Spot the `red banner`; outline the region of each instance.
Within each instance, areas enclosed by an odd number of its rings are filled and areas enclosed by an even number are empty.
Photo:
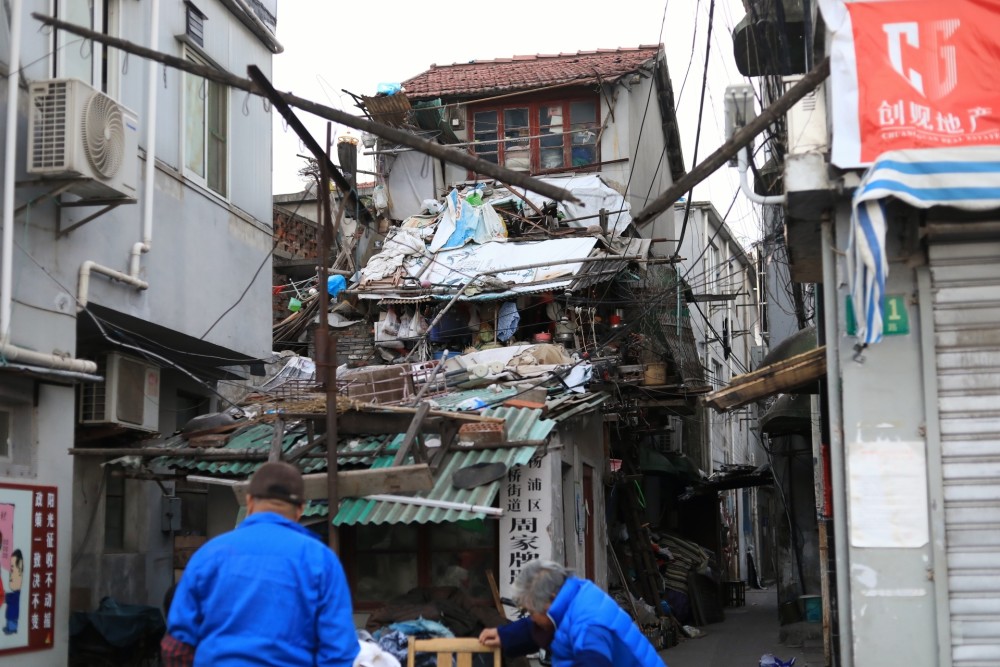
[[[885,151],[902,149],[992,145],[1000,145],[1000,51],[996,35],[1000,22],[1000,0],[888,0],[845,3],[851,21],[831,22],[832,15],[843,12],[843,7],[831,8],[829,0],[825,1],[824,15],[837,34],[833,51],[833,92],[834,122],[835,162],[841,166],[868,164]],[[856,119],[844,118],[845,114],[856,114]]]
[[[2,603],[0,617],[0,655],[52,648],[55,627],[56,593],[56,567],[58,516],[58,487],[0,484],[0,570],[2,589]]]

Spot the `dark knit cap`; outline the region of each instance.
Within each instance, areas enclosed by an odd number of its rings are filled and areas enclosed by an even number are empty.
[[[304,484],[302,474],[296,466],[283,462],[268,462],[261,466],[252,477],[248,486],[247,493],[254,498],[282,500],[297,505],[304,504]]]

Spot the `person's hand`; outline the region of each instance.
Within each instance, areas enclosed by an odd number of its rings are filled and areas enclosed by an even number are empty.
[[[485,646],[494,647],[499,647],[501,644],[500,638],[496,628],[485,628],[478,637],[480,644]]]

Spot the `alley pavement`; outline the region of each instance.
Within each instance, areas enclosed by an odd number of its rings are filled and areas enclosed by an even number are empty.
[[[824,667],[822,639],[807,639],[798,646],[784,646],[778,643],[779,627],[776,593],[774,587],[760,591],[747,589],[745,607],[725,608],[725,618],[723,622],[700,627],[707,634],[699,639],[683,639],[679,645],[663,650],[659,654],[668,667],[757,667],[762,654],[770,653],[785,661],[796,658],[795,667]]]

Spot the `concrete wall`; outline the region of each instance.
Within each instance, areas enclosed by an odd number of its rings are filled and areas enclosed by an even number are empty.
[[[922,454],[926,449],[923,383],[936,381],[922,376],[921,333],[919,326],[919,305],[910,309],[910,334],[887,337],[864,353],[864,364],[853,362],[855,338],[846,335],[846,268],[843,258],[837,259],[837,309],[838,339],[826,343],[838,346],[840,359],[839,380],[831,374],[831,391],[840,391],[843,405],[843,431],[847,473],[849,563],[838,563],[838,576],[849,576],[851,617],[855,665],[896,664],[937,665],[937,635],[927,629],[936,628],[931,545],[898,547],[866,546],[851,527],[871,523],[872,503],[880,507],[879,497],[871,495],[875,487],[851,486],[852,468],[861,480],[862,444],[885,443],[885,448],[910,443]],[[899,228],[890,225],[885,252],[890,261],[885,294],[913,294],[917,288],[913,269],[900,259]],[[836,211],[836,247],[845,248],[849,225],[849,204],[845,201]],[[928,507],[912,506],[913,518],[928,518]],[[886,641],[905,636],[906,641]],[[903,636],[898,629],[911,628]]]
[[[70,586],[69,570],[73,552],[71,547],[73,526],[74,502],[72,484],[72,459],[66,452],[73,442],[72,421],[51,417],[56,414],[73,414],[74,394],[72,387],[49,384],[39,384],[3,373],[0,377],[0,405],[14,413],[15,429],[11,439],[12,461],[0,462],[0,483],[55,486],[57,490],[56,573],[55,590],[54,643],[51,649],[0,658],[0,663],[31,667],[45,667],[56,664],[65,664],[68,647],[68,633]],[[25,591],[27,588],[29,565],[25,577]],[[28,623],[22,616],[22,628]]]
[[[261,262],[270,262],[271,190],[271,118],[259,100],[234,93],[229,94],[228,189],[224,198],[195,183],[182,169],[182,77],[178,71],[157,67],[153,85],[157,86],[154,215],[151,253],[142,257],[140,277],[151,285],[144,293],[93,275],[88,301],[257,358],[270,352],[270,269],[261,271],[240,303],[207,334],[214,320],[239,299]],[[19,420],[28,424],[17,432],[19,450],[27,448],[26,460],[0,464],[0,482],[54,485],[59,491],[54,649],[18,655],[15,663],[27,667],[66,664],[71,597],[82,608],[93,607],[105,593],[124,601],[159,605],[169,580],[172,553],[168,534],[160,531],[160,488],[147,481],[126,482],[127,546],[119,553],[104,553],[104,502],[99,461],[66,455],[74,444],[75,388],[17,379],[6,373],[0,375],[0,402],[16,406]],[[60,238],[56,233],[98,210],[94,207],[58,210],[46,185],[18,186],[14,206],[37,200],[16,217],[12,268],[14,299],[10,337],[12,343],[44,352],[76,355],[78,270],[89,259],[114,270],[127,271],[131,246],[141,239],[142,173],[146,152],[145,128],[153,116],[145,106],[148,66],[140,58],[119,58],[112,67],[118,82],[115,97],[139,118],[139,204],[122,205]],[[242,74],[252,62],[270,76],[271,53],[217,0],[197,4],[207,16],[205,53],[222,68]],[[52,13],[50,0],[29,0],[23,3],[22,46],[23,74],[28,83],[53,77],[52,37],[30,16],[30,12]],[[161,3],[159,50],[179,57],[185,50],[175,36],[185,33],[185,4],[168,0]],[[119,36],[139,44],[149,45],[150,3],[119,1]],[[26,181],[28,95],[23,88],[18,103],[18,137],[15,180]],[[171,392],[160,404],[163,430],[174,429]],[[9,31],[0,34],[0,61],[8,61]],[[164,374],[164,388],[184,386]],[[0,100],[7,100],[6,80],[0,83]],[[11,112],[3,102],[0,118]]]
[[[585,546],[577,539],[576,518],[576,495],[578,491],[583,502],[583,474],[585,465],[593,468],[593,507],[588,508],[592,515],[593,529],[592,539],[594,559],[593,568],[595,583],[606,589],[608,572],[607,550],[607,524],[605,516],[604,479],[606,464],[603,433],[603,417],[598,411],[570,419],[560,425],[548,446],[559,455],[553,457],[553,492],[558,495],[555,502],[552,530],[553,558],[564,563],[582,577],[586,571]]]

